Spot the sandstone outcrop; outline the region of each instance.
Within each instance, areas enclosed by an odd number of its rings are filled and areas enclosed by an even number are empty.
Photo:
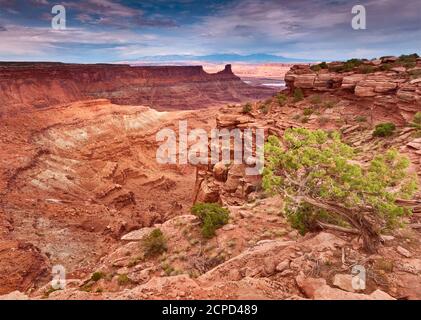
[[[335,63],[327,64],[327,68],[319,70],[311,68],[305,65],[299,65],[292,67],[290,71],[285,75],[285,80],[288,87],[291,92],[298,88],[302,89],[306,94],[329,93],[335,93],[336,97],[341,96],[361,102],[363,101],[372,108],[381,109],[376,112],[387,112],[394,115],[394,120],[403,123],[408,120],[408,115],[421,110],[421,83],[417,77],[421,66],[420,61],[414,62],[415,67],[391,67],[391,63],[398,64],[399,59],[393,56],[393,63],[390,57],[379,60],[365,61],[361,62],[362,69],[357,68],[339,72],[335,70],[342,65]]]

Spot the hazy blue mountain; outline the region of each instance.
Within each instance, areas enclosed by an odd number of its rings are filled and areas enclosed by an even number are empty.
[[[143,56],[136,59],[130,60],[127,62],[137,62],[135,63],[150,62],[158,63],[167,62],[182,62],[197,61],[215,63],[228,63],[232,62],[255,63],[268,63],[272,62],[277,63],[302,62],[311,62],[311,60],[307,60],[295,58],[288,58],[281,56],[261,53],[255,54],[246,55],[232,54],[226,54],[215,54],[198,56],[196,55],[169,55],[147,56]]]

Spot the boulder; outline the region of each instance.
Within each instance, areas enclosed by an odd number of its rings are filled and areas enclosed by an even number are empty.
[[[235,164],[230,167],[230,168],[228,172],[228,176],[224,187],[227,192],[231,193],[235,192],[240,185],[241,185],[244,174],[245,167],[241,164]]]
[[[333,285],[343,290],[350,292],[355,292],[355,291],[352,285],[352,280],[353,278],[351,274],[336,274],[334,277],[333,281]]]
[[[213,168],[213,174],[214,178],[218,181],[225,182],[227,179],[228,169],[227,165],[222,162],[219,162],[215,164]]]
[[[407,258],[410,258],[412,255],[408,250],[400,246],[399,245],[396,249],[398,253]]]
[[[214,182],[206,179],[200,184],[200,188],[197,193],[196,200],[197,202],[210,203],[214,203],[219,202],[220,196],[218,186],[216,186]]]
[[[276,271],[278,272],[282,272],[288,269],[290,264],[290,260],[285,260],[283,261],[276,266]]]
[[[302,291],[307,298],[318,300],[396,300],[386,293],[380,290],[377,290],[370,294],[369,295],[365,294],[356,293],[343,291],[343,290],[333,288],[327,285],[325,279],[317,278],[306,278],[302,272],[296,278],[296,282],[298,286]]]

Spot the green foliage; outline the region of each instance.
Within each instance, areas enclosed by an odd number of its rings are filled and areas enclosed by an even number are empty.
[[[262,113],[267,114],[269,112],[270,108],[270,106],[266,104],[264,104],[259,107],[259,108]]]
[[[96,282],[105,277],[105,273],[101,272],[94,272],[91,277],[91,280],[95,282]]]
[[[294,102],[298,102],[303,100],[304,98],[304,94],[301,88],[295,88],[293,94],[294,98]]]
[[[375,137],[387,137],[393,135],[394,132],[396,128],[395,124],[391,123],[383,123],[376,125],[373,135]]]
[[[152,231],[149,235],[145,236],[142,240],[142,245],[144,249],[146,257],[150,257],[155,256],[161,254],[167,250],[167,242],[161,230],[157,228]]]
[[[287,101],[287,97],[286,95],[282,93],[278,93],[276,97],[277,101],[279,105],[279,106],[283,106],[285,105]]]
[[[421,112],[417,112],[414,117],[413,122],[414,124],[421,125]]]
[[[342,64],[330,67],[330,70],[336,72],[341,72],[339,73],[351,71],[360,66],[364,63],[363,62],[361,59],[350,59]]]
[[[312,66],[309,68],[313,71],[317,72],[321,70],[322,68],[317,64]]]
[[[175,269],[168,263],[163,263],[162,266],[161,266],[166,276],[170,276],[174,271],[175,273]]]
[[[120,274],[117,279],[119,285],[123,286],[129,284],[131,281],[129,277],[128,278],[127,274]]]
[[[216,229],[217,229],[228,223],[229,217],[229,213],[228,209],[222,207],[216,203],[196,203],[191,210],[192,214],[198,216],[201,222],[202,230],[202,235],[206,238],[212,238],[215,234]]]
[[[323,69],[328,69],[328,64],[325,62],[323,62],[318,65]]]
[[[251,103],[246,103],[243,107],[242,112],[246,114],[250,113],[252,110],[253,109]]]
[[[414,53],[414,54],[405,55],[401,55],[396,63],[403,66],[407,68],[412,68],[416,66],[416,62],[417,58],[419,58],[418,54]]]
[[[332,108],[336,105],[336,102],[332,100],[328,100],[324,102],[324,107],[329,109]]]
[[[399,58],[399,61],[410,62],[416,62],[416,61],[419,57],[420,56],[416,53],[412,53],[414,54],[405,55],[401,55]]]
[[[355,150],[341,141],[339,133],[335,132],[328,133],[322,130],[311,131],[303,128],[287,129],[284,135],[282,144],[276,136],[270,136],[265,146],[265,165],[262,184],[266,192],[283,194],[285,201],[284,211],[290,223],[302,233],[317,228],[317,221],[344,226],[352,225],[352,220],[309,202],[308,198],[323,203],[339,204],[358,218],[358,213],[368,211],[373,218],[377,222],[376,229],[397,227],[402,216],[410,212],[394,202],[398,198],[410,199],[417,189],[417,181],[415,176],[407,174],[407,169],[410,163],[408,159],[392,149],[383,154],[375,156],[368,166],[359,164],[356,160],[356,154]]]
[[[310,67],[311,70],[317,72],[323,69],[327,69],[328,67],[327,63],[326,62],[322,62],[322,63],[314,65]]]
[[[303,115],[305,116],[309,116],[313,114],[314,110],[313,112],[313,109],[309,108],[305,108],[303,111]]]

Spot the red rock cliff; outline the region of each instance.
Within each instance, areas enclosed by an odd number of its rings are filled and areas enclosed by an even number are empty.
[[[109,98],[113,103],[124,104],[148,105],[158,109],[194,109],[223,103],[240,102],[245,100],[262,98],[273,93],[273,89],[251,87],[242,82],[239,77],[232,73],[231,66],[227,65],[223,71],[213,74],[206,73],[201,66],[150,66],[134,67],[127,65],[96,64],[91,65],[53,63],[34,63],[4,62],[0,65],[0,103],[4,106],[14,107],[21,106],[41,108],[53,105],[94,98]]]

